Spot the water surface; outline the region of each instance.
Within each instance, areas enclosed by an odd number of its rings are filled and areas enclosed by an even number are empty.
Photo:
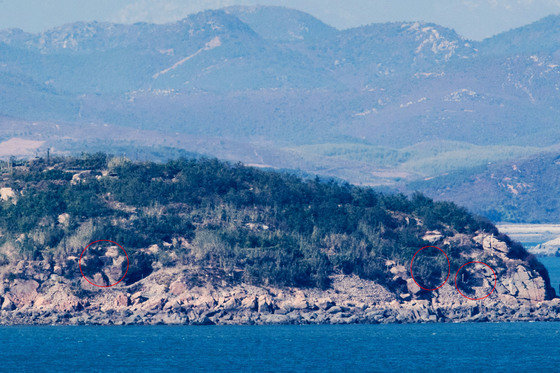
[[[109,327],[91,326],[53,327],[0,327],[0,370],[13,372],[34,371],[107,371],[115,372],[214,371],[358,371],[362,372],[381,371],[560,371],[560,323],[503,323],[499,324],[464,324],[301,326],[216,326],[204,327],[182,326],[137,326]]]
[[[552,287],[555,289],[557,294],[560,294],[559,288],[560,286],[560,257],[556,257],[552,256],[553,257],[538,257],[538,259],[547,269],[549,273],[550,278]]]

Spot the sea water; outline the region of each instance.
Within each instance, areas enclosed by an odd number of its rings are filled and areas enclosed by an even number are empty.
[[[186,371],[275,371],[308,372],[323,371],[336,372],[347,371],[370,372],[399,371],[560,371],[560,323],[467,323],[461,324],[355,325],[265,326],[105,326],[0,327],[0,370],[12,372],[72,371],[147,372]]]
[[[59,372],[63,371],[84,372],[96,371],[127,372],[138,371],[155,372],[178,371],[357,371],[365,372],[398,371],[560,371],[560,323],[482,323],[476,324],[349,325],[271,326],[116,326],[52,326],[0,327],[0,371],[15,372]],[[541,260],[549,270],[551,281],[557,292],[560,281],[560,257],[542,257]]]
[[[538,260],[547,268],[551,282],[552,287],[554,288],[557,294],[560,294],[560,257],[539,257]]]

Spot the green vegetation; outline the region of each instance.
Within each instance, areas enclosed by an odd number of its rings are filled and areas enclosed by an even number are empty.
[[[182,159],[161,163],[134,163],[122,158],[111,158],[104,154],[47,160],[41,159],[2,165],[1,186],[12,188],[16,195],[0,203],[0,254],[9,260],[75,256],[92,240],[107,239],[120,243],[129,253],[131,265],[126,282],[132,283],[149,274],[153,266],[196,265],[221,271],[232,281],[305,287],[328,287],[330,274],[343,272],[389,284],[393,280],[386,265],[387,259],[407,265],[415,251],[428,243],[421,238],[427,231],[436,229],[448,236],[458,233],[471,234],[479,230],[498,233],[490,223],[451,203],[433,201],[419,194],[412,196],[380,194],[371,189],[315,179],[304,181],[297,177],[208,159]],[[461,264],[460,253],[473,247],[442,247],[450,256],[453,271]],[[431,274],[430,270],[419,267],[419,272]]]
[[[517,159],[529,156],[543,151],[542,148],[531,147],[511,146],[496,145],[480,146],[461,142],[447,141],[439,141],[432,143],[422,143],[403,149],[411,155],[407,161],[400,165],[402,169],[428,176],[438,175],[442,173],[467,169],[488,164],[490,162],[497,162],[512,159]]]
[[[520,159],[549,150],[557,149],[557,146],[542,148],[526,146],[489,145],[485,146],[476,145],[464,142],[443,140],[428,141],[398,149],[365,144],[347,143],[333,143],[314,145],[306,145],[291,149],[302,155],[305,159],[316,162],[332,162],[339,160],[364,163],[371,167],[378,167],[382,169],[389,169],[397,175],[401,174],[407,174],[411,177],[431,177],[454,171],[463,171],[472,168],[486,165],[490,162],[497,162],[514,159]],[[337,176],[366,183],[373,181],[366,177],[351,174],[347,175],[344,170],[339,170],[335,176]]]

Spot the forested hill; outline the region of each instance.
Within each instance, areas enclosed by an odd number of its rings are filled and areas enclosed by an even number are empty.
[[[473,244],[450,244],[449,237],[474,235],[478,232],[498,233],[494,226],[452,203],[436,202],[418,194],[409,199],[402,195],[384,195],[367,188],[316,180],[302,180],[294,176],[207,159],[195,160],[181,159],[164,163],[133,163],[124,159],[98,154],[74,158],[40,159],[2,164],[2,200],[0,214],[1,262],[29,259],[63,261],[66,256],[78,255],[89,242],[101,239],[116,241],[125,247],[131,258],[131,267],[124,283],[130,284],[150,274],[154,268],[189,263],[221,271],[227,279],[246,283],[328,288],[331,275],[335,273],[355,274],[396,289],[404,284],[394,283],[386,263],[390,260],[402,264],[409,263],[415,251],[430,243],[422,238],[429,231],[437,231],[435,242],[447,252],[451,261],[451,271],[456,271],[462,263],[460,257],[477,249]],[[511,245],[509,256],[530,260],[521,246]],[[437,269],[425,268],[427,276],[441,276]],[[65,276],[80,276],[74,267]],[[534,259],[530,265],[543,271]]]

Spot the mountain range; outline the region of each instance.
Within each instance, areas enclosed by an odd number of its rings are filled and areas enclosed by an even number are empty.
[[[336,29],[305,13],[280,7],[232,7],[195,14],[177,22],[161,25],[142,23],[127,25],[97,22],[68,24],[35,35],[16,29],[0,31],[0,148],[7,141],[35,140],[38,145],[34,149],[14,147],[13,155],[31,155],[48,147],[59,152],[94,150],[128,152],[142,148],[141,157],[149,158],[162,149],[180,149],[264,167],[301,169],[307,172],[345,179],[356,184],[394,185],[487,165],[491,162],[506,162],[555,150],[560,142],[560,16],[552,16],[479,42],[467,40],[450,29],[433,24],[413,22],[374,24],[343,30]]]

